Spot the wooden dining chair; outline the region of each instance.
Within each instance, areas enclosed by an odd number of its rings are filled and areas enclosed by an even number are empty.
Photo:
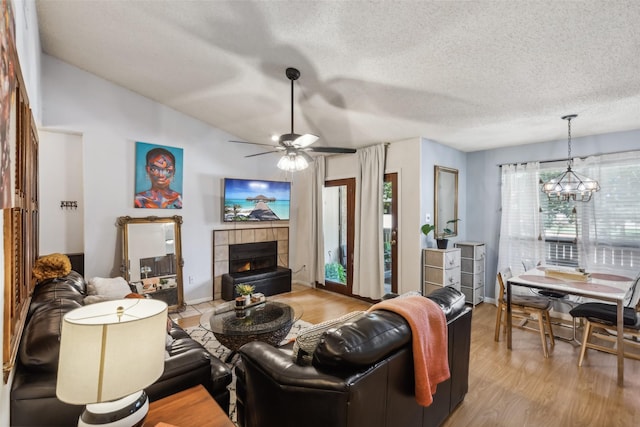
[[[537,296],[511,295],[512,319],[516,318],[524,321],[519,326],[512,322],[512,326],[536,332],[540,334],[544,357],[547,358],[549,354],[546,337],[548,334],[551,348],[555,346],[554,337],[549,312],[551,305],[550,301],[545,297]],[[499,342],[501,325],[504,325],[503,332],[504,334],[506,331],[507,304],[505,286],[505,281],[510,279],[513,276],[509,267],[497,273],[497,279],[500,286],[494,339]],[[530,321],[537,321],[538,328],[527,327],[526,324]]]
[[[617,354],[617,309],[615,304],[590,302],[579,305],[570,311],[571,316],[586,318],[585,326],[583,334],[582,345],[578,362],[578,367],[582,366],[588,348],[612,354]],[[628,292],[623,309],[623,324],[625,349],[630,345],[640,351],[640,284],[640,275],[638,275]],[[624,357],[640,360],[640,353],[635,352],[624,351]],[[602,341],[613,343],[613,346],[604,346]]]
[[[579,303],[570,299],[570,297],[567,293],[555,290],[541,289],[536,289],[530,288],[531,294],[547,298],[551,304],[553,309],[554,303],[563,304],[570,310],[576,307]],[[572,322],[572,338],[565,338],[562,336],[556,336],[555,338],[575,344],[580,344],[580,341],[578,341],[576,331],[577,331],[576,318],[574,316]],[[535,262],[533,259],[529,258],[522,259],[522,264],[525,272],[533,269],[542,266],[542,261]],[[563,327],[565,326],[560,319],[556,319],[552,324]]]

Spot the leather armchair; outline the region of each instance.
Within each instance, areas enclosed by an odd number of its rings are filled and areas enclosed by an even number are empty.
[[[464,295],[452,288],[443,288],[428,296],[442,307],[447,317],[448,337],[448,354],[451,378],[439,384],[432,404],[426,408],[416,404],[411,343],[411,332],[407,323],[400,315],[382,310],[376,310],[338,328],[325,333],[314,353],[312,366],[296,365],[289,348],[276,348],[261,342],[248,343],[239,350],[243,361],[236,367],[236,388],[238,424],[242,427],[254,427],[272,425],[285,426],[334,427],[439,426],[462,401],[468,389],[469,354],[472,310],[464,305]],[[349,343],[349,352],[343,347],[345,342]]]

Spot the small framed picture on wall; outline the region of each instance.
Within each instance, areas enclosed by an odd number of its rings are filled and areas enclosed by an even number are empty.
[[[182,177],[183,149],[140,142],[136,142],[135,187],[134,208],[166,209],[182,209]]]

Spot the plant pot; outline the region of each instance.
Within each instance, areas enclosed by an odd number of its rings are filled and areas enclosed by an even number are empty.
[[[448,245],[448,239],[436,239],[437,247],[439,249],[447,249]]]

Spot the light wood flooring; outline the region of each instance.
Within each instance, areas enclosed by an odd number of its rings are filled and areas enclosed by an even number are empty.
[[[548,360],[543,357],[538,334],[516,329],[513,333],[513,351],[507,350],[504,336],[499,343],[494,341],[496,306],[483,302],[473,309],[469,385],[469,391],[464,401],[444,423],[443,427],[474,426],[543,426],[547,427],[588,426],[600,427],[637,425],[640,418],[640,361],[625,358],[625,388],[617,387],[616,356],[588,349],[584,365],[579,369],[577,362],[580,348],[569,343],[557,340]],[[293,292],[270,298],[294,303],[303,309],[302,319],[315,324],[355,310],[366,310],[371,304],[351,298],[294,284]],[[198,324],[201,313],[223,301],[215,301],[191,306],[182,314],[177,322],[186,327]]]

